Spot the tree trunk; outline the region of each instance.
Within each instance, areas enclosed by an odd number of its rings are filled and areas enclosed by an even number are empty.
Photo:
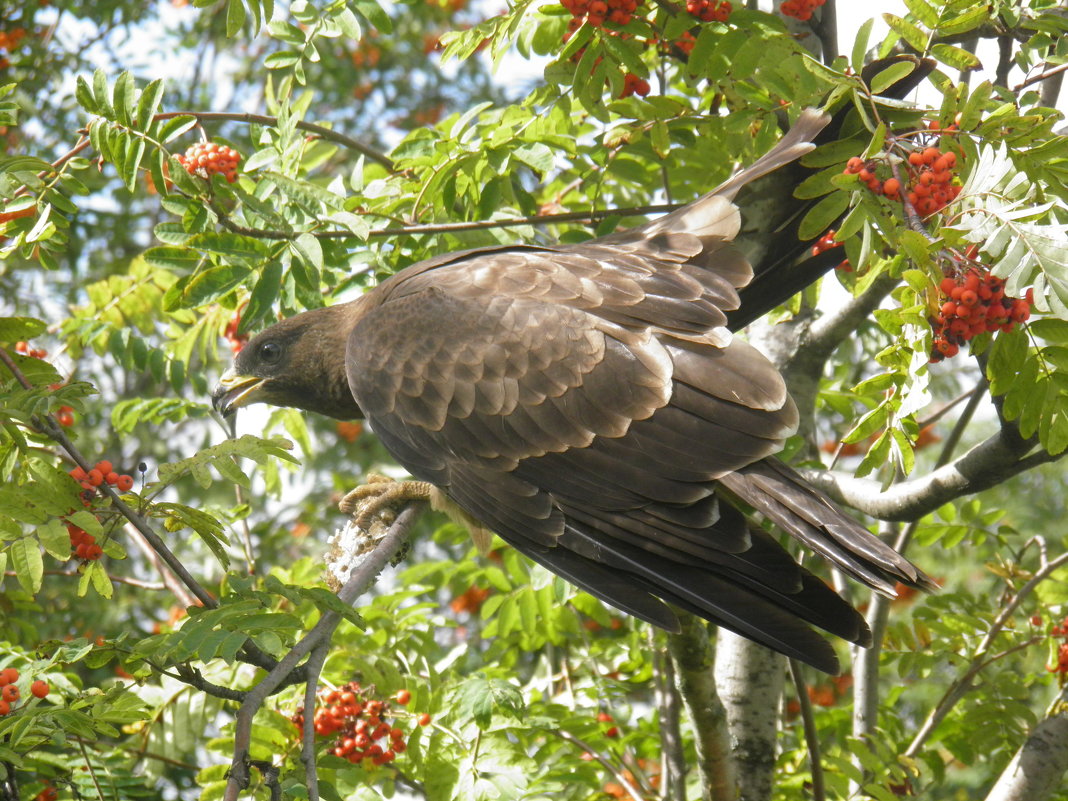
[[[771,796],[774,783],[774,769],[777,753],[777,733],[785,673],[784,658],[764,647],[729,631],[721,630],[718,636],[715,675],[719,696],[726,711],[732,761],[736,774],[740,801],[767,801]]]
[[[987,796],[985,801],[1043,801],[1051,796],[1061,787],[1065,774],[1068,770],[1068,691],[1061,693],[1048,716],[1037,724]]]

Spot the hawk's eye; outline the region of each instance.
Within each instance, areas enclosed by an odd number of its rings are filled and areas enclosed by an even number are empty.
[[[259,356],[263,362],[270,364],[277,362],[281,356],[282,352],[281,346],[276,342],[266,342],[259,347]]]

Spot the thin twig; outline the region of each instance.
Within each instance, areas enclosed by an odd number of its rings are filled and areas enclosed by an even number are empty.
[[[396,172],[395,164],[389,157],[379,152],[360,141],[326,127],[298,120],[294,125],[299,129],[312,133],[323,139],[334,142],[357,152],[378,163],[391,172]],[[196,111],[177,111],[160,113],[154,116],[154,120],[164,120],[181,116],[193,116],[199,121],[211,120],[218,121],[232,121],[277,126],[278,118],[266,115],[247,113]]]
[[[626,791],[629,796],[636,801],[641,801],[644,797],[642,791],[610,760],[580,738],[566,731],[559,729],[551,729],[550,732],[558,737],[579,747],[612,774],[615,779]]]
[[[288,232],[269,229],[260,229],[238,225],[224,215],[220,215],[220,223],[230,231],[243,235],[266,240],[290,240],[308,232],[319,239],[356,239],[393,237],[407,235],[434,234],[484,230],[531,225],[544,225],[563,222],[579,222],[591,224],[611,216],[627,216],[666,213],[676,210],[683,205],[668,203],[634,207],[568,212],[491,220],[439,223],[392,227],[372,230],[365,234],[357,235],[350,231],[330,230]]]
[[[821,751],[819,743],[819,738],[812,707],[807,691],[807,686],[802,675],[800,663],[795,659],[788,660],[791,675],[799,702],[805,742],[808,751],[812,780],[811,784],[813,801],[825,801],[825,786],[821,760]]]
[[[163,583],[148,582],[114,574],[109,573],[108,577],[110,581],[124,584],[146,590],[159,591],[164,591],[169,588]],[[81,578],[82,573],[77,570],[45,570],[42,575],[51,576],[61,576],[73,578]],[[17,577],[17,572],[9,570],[2,575],[9,577]]]
[[[977,648],[965,672],[949,686],[938,703],[932,710],[904,753],[905,757],[914,757],[936,728],[968,691],[974,677],[994,660],[986,658],[988,650],[997,636],[1022,602],[1038,585],[1064,564],[1068,563],[1068,551],[1055,559],[1047,562],[1020,589],[999,614]],[[1012,653],[1011,649],[1005,653]]]

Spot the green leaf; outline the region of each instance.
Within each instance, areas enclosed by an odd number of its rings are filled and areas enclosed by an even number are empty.
[[[252,291],[247,305],[242,316],[241,329],[246,330],[268,316],[281,291],[283,270],[281,261],[272,259],[263,270]]]
[[[58,518],[52,518],[35,530],[38,539],[49,555],[58,560],[65,561],[69,559],[71,554],[71,541],[65,525]]]
[[[940,17],[938,11],[932,7],[924,0],[905,0],[905,4],[909,11],[924,25],[929,28],[933,29],[938,25]]]
[[[145,261],[151,266],[176,272],[182,274],[190,272],[200,263],[203,258],[197,251],[186,247],[174,247],[164,246],[147,249],[142,255]]]
[[[0,342],[13,344],[18,341],[29,340],[47,331],[47,326],[43,321],[28,317],[0,317]]]
[[[874,94],[879,94],[888,88],[912,73],[915,69],[918,63],[910,60],[905,61],[900,61],[882,70],[873,77],[870,82],[870,88]]]
[[[43,574],[43,560],[40,548],[36,539],[29,537],[24,537],[17,540],[9,547],[8,552],[19,583],[28,594],[35,595],[41,589]]]
[[[134,117],[134,108],[133,97],[135,88],[133,78],[129,71],[124,71],[119,76],[115,83],[113,91],[113,102],[117,120],[127,126],[132,124]]]
[[[498,679],[488,679],[480,674],[463,682],[456,692],[454,712],[460,719],[471,718],[479,728],[485,730],[489,728],[494,710],[500,707],[515,716],[523,707],[522,696],[518,689],[508,682]]]
[[[858,30],[853,46],[851,54],[851,64],[855,73],[860,74],[867,62],[866,58],[869,38],[874,22],[874,18],[868,18],[861,25]]]
[[[251,273],[251,269],[243,265],[231,264],[210,268],[199,272],[188,281],[174,299],[178,308],[193,308],[203,305],[224,295],[243,283],[246,277]]]
[[[246,19],[246,11],[244,7],[243,0],[229,0],[227,9],[226,24],[226,34],[227,38],[233,38],[241,29]]]
[[[300,234],[291,244],[298,255],[305,263],[317,270],[321,270],[323,266],[323,255],[322,248],[317,238],[306,232]]]
[[[98,113],[98,107],[91,88],[83,76],[79,75],[76,80],[75,93],[76,100],[83,109],[91,114]]]
[[[165,90],[163,79],[156,79],[149,83],[141,93],[138,103],[135,119],[135,125],[138,130],[147,130],[152,117],[158,109]]]
[[[981,61],[973,54],[958,47],[941,43],[932,45],[931,54],[939,61],[962,71],[972,70],[981,67]]]
[[[927,34],[911,23],[892,14],[884,13],[882,17],[892,30],[896,33],[911,47],[918,53],[922,54],[926,52],[928,39]]]
[[[849,192],[837,191],[820,200],[804,217],[799,227],[798,236],[801,240],[815,239],[833,225],[849,206]]]

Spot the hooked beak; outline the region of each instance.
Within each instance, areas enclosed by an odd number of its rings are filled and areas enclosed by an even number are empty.
[[[232,415],[238,408],[254,402],[257,390],[265,383],[266,379],[255,376],[241,375],[235,372],[233,368],[229,368],[221,377],[212,394],[212,403],[214,408],[225,417]]]

